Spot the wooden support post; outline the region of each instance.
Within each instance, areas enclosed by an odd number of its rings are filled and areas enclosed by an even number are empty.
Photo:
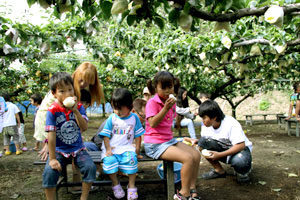
[[[296,137],[299,137],[299,122],[300,121],[296,120]]]
[[[174,165],[172,161],[165,161],[165,160],[163,161],[164,169],[165,170],[167,171],[163,173],[167,174],[166,175],[167,185],[166,184],[167,188],[166,188],[167,190],[167,199],[169,200],[173,200],[173,197],[175,193],[174,176]]]
[[[291,126],[292,122],[289,120],[287,121],[288,127],[288,135],[291,136]]]

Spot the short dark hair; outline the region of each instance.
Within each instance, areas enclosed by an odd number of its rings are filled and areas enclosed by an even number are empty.
[[[40,105],[42,101],[43,100],[41,95],[38,93],[36,93],[32,95],[31,96],[30,98],[36,103]]]
[[[211,98],[211,94],[207,93],[200,93],[199,98],[206,98],[210,99]]]
[[[11,95],[7,93],[3,93],[2,96],[3,97],[5,101],[10,101],[11,96],[9,96]]]
[[[74,88],[73,81],[73,80],[70,74],[66,72],[58,72],[54,74],[53,75],[50,79],[49,82],[50,88],[52,92],[55,92],[58,87],[63,85],[64,84],[68,85],[71,84]]]
[[[211,100],[206,100],[206,101],[201,104],[200,104],[198,113],[199,113],[200,118],[201,117],[207,116],[211,119],[216,117],[216,121],[220,122],[222,120],[226,117],[225,116],[223,112],[220,108],[219,106],[215,101]]]
[[[145,99],[140,98],[136,98],[133,102],[133,107],[136,112],[139,112],[143,109],[142,108],[146,106],[147,102]]]
[[[91,95],[89,91],[85,89],[81,89],[80,91],[81,95],[80,98],[80,102],[88,102],[86,103],[91,104]]]
[[[125,106],[130,110],[132,110],[133,104],[132,96],[130,92],[125,88],[118,88],[114,90],[111,99],[111,103],[113,108],[116,109],[121,109],[121,107]]]

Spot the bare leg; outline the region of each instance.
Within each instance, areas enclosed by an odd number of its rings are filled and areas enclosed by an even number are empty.
[[[56,199],[55,195],[56,189],[55,187],[53,188],[46,188],[45,191],[46,199],[49,200],[55,200]]]
[[[190,153],[196,150],[189,146],[180,142],[174,146],[170,146],[160,157],[161,159],[180,162],[183,164],[181,171],[181,183],[182,187],[180,191],[181,194],[185,196],[190,196],[190,192],[191,184],[194,180],[194,186],[195,184],[195,179],[198,177],[192,177],[196,174],[198,174],[198,169],[200,161],[200,155],[195,153]]]
[[[220,174],[224,174],[225,172],[224,168],[222,166],[219,162],[220,161],[215,161],[208,159],[206,160],[212,165],[216,172]]]
[[[20,151],[20,147],[19,143],[17,143],[15,144],[16,148],[16,151]]]
[[[129,177],[129,181],[128,188],[135,188],[135,186],[136,174],[129,174],[128,177]]]
[[[113,173],[115,174],[109,174],[109,177],[112,181],[113,186],[115,186],[119,184],[119,180],[117,178],[117,173]]]
[[[91,188],[92,184],[93,183],[90,183],[82,182],[82,193],[80,199],[81,200],[87,200],[88,198],[89,192]]]

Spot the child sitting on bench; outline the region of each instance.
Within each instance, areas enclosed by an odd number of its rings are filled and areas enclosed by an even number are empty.
[[[83,176],[81,200],[87,200],[90,189],[96,175],[96,167],[92,159],[86,151],[82,141],[81,132],[86,130],[88,126],[87,123],[88,118],[87,118],[85,110],[82,104],[77,102],[77,98],[75,97],[72,77],[67,72],[58,72],[52,76],[49,82],[51,89],[51,91],[55,99],[55,102],[51,104],[47,111],[46,122],[46,130],[48,133],[48,141],[49,157],[43,173],[43,188],[44,186],[47,200],[54,200],[55,196],[56,186],[60,173],[68,163],[71,163],[73,158],[75,164],[80,170]],[[72,97],[74,102],[70,105],[64,104],[64,100],[69,97]]]
[[[140,148],[139,146],[141,137],[145,131],[138,117],[135,113],[131,113],[133,100],[132,102],[132,94],[125,88],[118,88],[113,91],[111,100],[111,104],[114,110],[114,113],[110,115],[103,129],[99,134],[99,135],[103,137],[102,153],[101,157],[103,158],[103,172],[109,175],[113,185],[112,187],[114,195],[118,200],[125,196],[125,193],[121,186],[117,177],[117,173],[119,170],[124,173],[128,174],[129,179],[129,183],[127,187],[127,199],[133,200],[138,199],[137,189],[135,186],[135,180],[138,169],[138,162],[137,155],[139,155]],[[134,138],[136,141],[136,148],[132,145]]]

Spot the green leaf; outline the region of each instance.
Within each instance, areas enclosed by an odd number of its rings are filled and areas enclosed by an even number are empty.
[[[205,7],[209,6],[209,5],[213,4],[214,0],[205,0]]]
[[[189,14],[190,8],[191,7],[189,3],[186,2],[184,6],[184,9],[183,9],[186,14]]]
[[[27,3],[29,7],[30,7],[38,0],[27,0]]]
[[[127,23],[130,27],[131,26],[134,24],[136,17],[135,15],[128,15],[127,18]]]
[[[168,21],[169,19],[170,23],[172,23],[177,24],[177,20],[179,16],[180,13],[179,12],[177,9],[173,9],[169,14]]]
[[[100,5],[102,11],[104,15],[103,14],[104,19],[109,19],[111,15],[111,9],[113,4],[112,3],[108,1],[103,1],[105,2],[101,2]]]
[[[164,20],[160,17],[156,16],[154,19],[156,25],[162,30],[164,29]]]

